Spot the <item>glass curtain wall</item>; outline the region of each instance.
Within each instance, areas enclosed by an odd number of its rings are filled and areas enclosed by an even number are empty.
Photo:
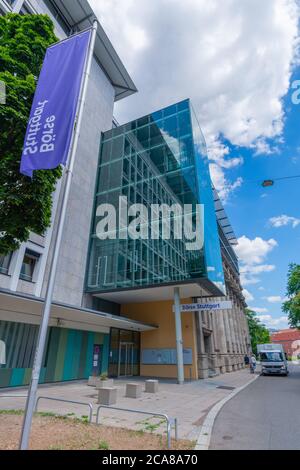
[[[213,199],[205,145],[199,146],[194,140],[191,108],[189,99],[106,132],[102,137],[96,193],[94,222],[92,228],[87,279],[87,290],[91,292],[101,292],[185,281],[212,276],[212,266],[216,270],[212,277],[217,277],[217,282],[222,283],[221,257],[213,204]],[[163,230],[166,214],[159,211],[156,221],[158,230],[154,240],[149,223],[146,232],[141,229],[143,239],[121,239],[118,233],[115,239],[99,240],[97,225],[101,219],[97,214],[97,208],[103,204],[110,204],[119,210],[119,199],[122,195],[126,197],[129,205],[142,204],[149,209],[149,218],[151,205],[176,205],[182,208],[182,214],[186,204],[193,208],[190,213],[193,229],[196,230],[196,204],[207,204],[208,214],[204,208],[204,218],[210,222],[210,229],[205,232],[208,238],[201,249],[191,251],[187,249],[187,239],[183,236],[180,240],[175,234],[176,214],[171,212],[167,214],[171,221],[170,237],[163,236]],[[214,262],[213,256],[221,258]],[[211,254],[206,262],[206,254]],[[141,226],[145,223],[143,219]]]

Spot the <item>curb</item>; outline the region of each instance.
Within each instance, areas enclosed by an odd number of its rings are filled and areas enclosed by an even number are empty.
[[[229,395],[224,398],[215,405],[213,407],[209,412],[205,419],[200,432],[195,449],[196,450],[209,450],[212,432],[215,421],[219,413],[225,404],[255,381],[259,376],[259,374],[246,384],[238,388]]]

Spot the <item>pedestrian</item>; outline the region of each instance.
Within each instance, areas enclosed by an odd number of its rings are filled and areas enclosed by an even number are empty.
[[[250,373],[254,374],[255,373],[256,365],[256,358],[253,354],[250,359]]]
[[[244,359],[244,363],[247,368],[249,365],[249,356],[246,354],[245,353]]]

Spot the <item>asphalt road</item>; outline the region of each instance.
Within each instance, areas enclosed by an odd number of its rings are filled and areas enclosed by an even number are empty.
[[[213,428],[210,450],[300,450],[300,366],[291,365],[289,377],[268,376],[259,378],[226,404],[218,415]]]

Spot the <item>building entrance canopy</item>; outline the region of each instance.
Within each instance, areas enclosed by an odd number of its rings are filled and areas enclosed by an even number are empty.
[[[52,305],[51,316],[49,326],[56,326],[64,328],[86,331],[109,333],[111,327],[140,332],[152,330],[156,329],[156,326],[105,313],[97,312],[91,310],[78,308],[68,305],[53,303]],[[40,324],[43,301],[29,296],[14,294],[0,290],[0,310],[1,320],[36,325]]]

